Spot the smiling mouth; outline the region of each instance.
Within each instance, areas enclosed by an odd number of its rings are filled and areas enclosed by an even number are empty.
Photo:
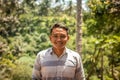
[[[56,42],[56,44],[60,45],[64,44],[61,42]]]

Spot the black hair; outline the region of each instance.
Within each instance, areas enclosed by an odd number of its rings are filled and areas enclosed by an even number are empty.
[[[50,34],[51,34],[54,28],[61,28],[65,30],[66,30],[67,34],[69,33],[69,30],[64,24],[60,23],[55,23],[50,30]]]

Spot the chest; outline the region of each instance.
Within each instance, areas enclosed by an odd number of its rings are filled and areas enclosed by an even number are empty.
[[[41,61],[41,70],[42,76],[47,77],[47,76],[50,77],[56,77],[54,76],[59,77],[74,77],[75,71],[77,64],[77,60],[73,57],[66,55],[63,56],[59,58],[55,56],[50,56],[42,57],[40,63]]]

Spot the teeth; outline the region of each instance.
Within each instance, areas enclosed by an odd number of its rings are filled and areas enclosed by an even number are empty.
[[[62,43],[56,43],[59,44],[64,44]]]

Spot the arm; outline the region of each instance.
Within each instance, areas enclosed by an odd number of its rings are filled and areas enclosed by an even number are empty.
[[[75,80],[85,80],[85,76],[83,66],[82,60],[80,56],[78,57],[77,58],[77,65],[76,69]]]
[[[33,69],[32,76],[32,80],[42,80],[41,77],[40,68],[41,70],[40,63],[40,55],[38,54],[36,59],[35,62]]]

